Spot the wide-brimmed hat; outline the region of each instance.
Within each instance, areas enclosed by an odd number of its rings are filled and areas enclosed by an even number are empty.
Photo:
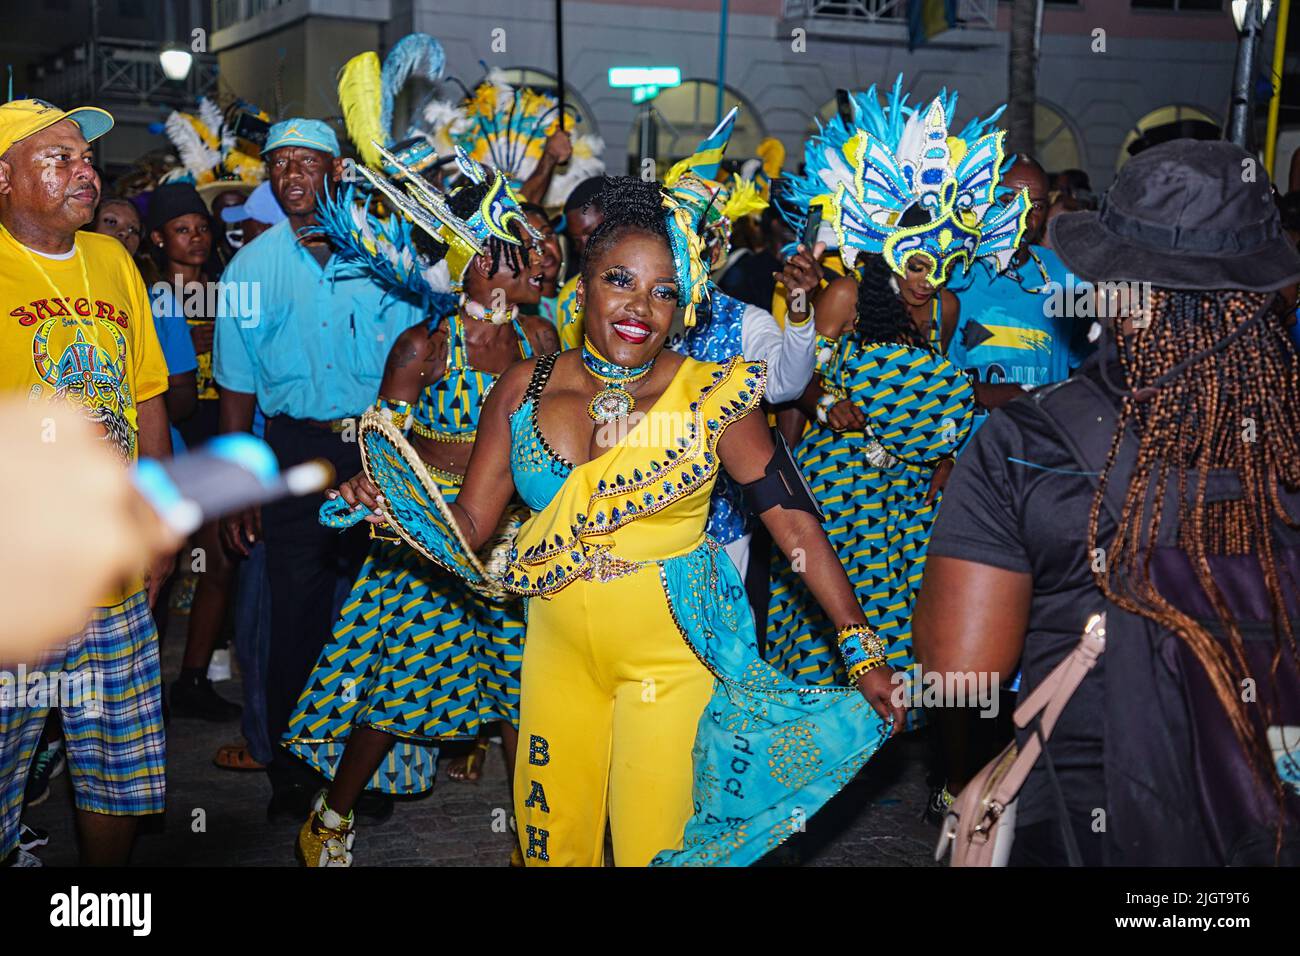
[[[1169,289],[1273,291],[1300,281],[1300,255],[1283,230],[1266,173],[1257,159],[1232,143],[1179,139],[1155,146],[1128,160],[1095,212],[1063,213],[1052,220],[1049,227],[1050,244],[1069,269],[1083,279],[1098,282],[1143,282]]]

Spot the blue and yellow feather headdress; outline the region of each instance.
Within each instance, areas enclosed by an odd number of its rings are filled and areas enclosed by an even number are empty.
[[[423,109],[426,133],[434,149],[446,154],[458,147],[481,164],[501,170],[516,188],[530,177],[542,155],[548,137],[559,128],[561,120],[560,103],[550,94],[508,84],[500,71],[492,70],[462,101],[434,100]],[[560,207],[580,182],[604,172],[603,141],[596,136],[575,131],[576,117],[570,116],[564,124],[571,137],[572,154],[563,172],[553,176],[542,204]]]
[[[768,203],[752,180],[734,176],[724,181],[721,163],[734,126],[739,107],[734,107],[711,134],[705,138],[693,153],[673,166],[662,181],[677,202],[691,211],[695,230],[706,243],[715,239],[719,242],[720,259],[725,259],[730,249],[732,225],[739,217],[763,211]]]
[[[396,214],[380,217],[376,213],[371,192],[352,185],[340,190],[335,198],[324,197],[318,207],[318,230],[347,259],[363,264],[386,286],[421,296],[457,292],[466,267],[475,256],[484,252],[490,238],[517,245],[523,244],[512,228],[517,224],[529,240],[540,241],[542,237],[527,220],[517,195],[499,171],[487,169],[458,150],[457,165],[468,184],[487,184],[487,190],[470,217],[462,218],[451,210],[447,197],[384,146],[376,144],[377,151],[386,168],[392,166],[404,182],[405,190],[386,175],[363,165],[357,168]],[[428,262],[415,252],[411,228],[418,227],[444,245],[447,253],[440,262]]]
[[[412,33],[400,39],[381,63],[378,53],[369,50],[351,58],[340,71],[338,79],[338,95],[348,133],[364,163],[394,176],[398,170],[383,158],[379,150],[383,147],[398,156],[407,167],[420,171],[429,167],[438,158],[435,149],[416,127],[410,126],[401,138],[394,137],[392,128],[394,107],[397,96],[412,77],[434,85],[442,78],[445,61],[444,49],[436,38],[422,33]],[[418,106],[413,115],[420,115]]]
[[[948,133],[958,94],[943,92],[922,109],[908,104],[900,74],[882,107],[874,87],[850,97],[853,119],[849,125],[838,114],[807,143],[804,175],[781,179],[775,191],[779,210],[793,228],[801,232],[809,207],[820,204],[824,211],[823,239],[838,246],[845,263],[851,265],[859,253],[880,254],[896,274],[904,275],[910,257],[920,255],[927,264],[927,278],[935,285],[945,283],[955,265],[984,259],[1003,269],[1020,242],[1030,203],[1023,189],[1001,205],[999,185],[1004,160],[1003,131],[993,127],[1001,108],[986,119],[972,119],[957,137]],[[921,212],[927,221],[904,227],[903,217],[918,218]]]

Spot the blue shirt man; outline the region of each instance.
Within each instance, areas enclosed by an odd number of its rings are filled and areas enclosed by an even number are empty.
[[[984,264],[976,264],[955,275],[948,287],[958,296],[961,314],[946,357],[956,366],[974,373],[977,408],[971,431],[972,437],[993,409],[1019,396],[1018,386],[1027,390],[1065,379],[1083,356],[1071,356],[1071,343],[1074,338],[1076,305],[1091,292],[1074,282],[1058,256],[1037,244],[1045,233],[1048,177],[1030,155],[1018,155],[1001,180],[1009,198],[1016,191],[1026,191],[1030,204],[1021,245],[1007,268],[996,274]]]
[[[1010,382],[1033,388],[1067,378],[1073,366],[1070,347],[1075,322],[1070,314],[1076,300],[1068,291],[1081,286],[1068,277],[1064,264],[1050,249],[1029,246],[1027,263],[993,275],[980,264],[954,280],[951,287],[957,295],[961,306],[960,318],[949,349],[948,359],[961,368],[975,370],[981,382]]]
[[[323,242],[309,240],[318,198],[342,177],[343,166],[334,130],[319,120],[293,118],[271,127],[263,153],[274,198],[287,217],[234,256],[224,274],[214,342],[214,375],[221,388],[221,430],[249,430],[258,404],[267,416],[265,437],[283,469],[310,459],[327,459],[343,481],[362,470],[353,419],[376,400],[388,351],[401,333],[425,318],[418,307],[386,293],[375,283],[342,266]],[[256,543],[264,540],[271,620],[265,677],[266,738],[274,744],[286,730],[293,707],[331,631],[336,611],[335,594],[346,592],[356,578],[369,543],[362,526],[340,533],[321,527],[316,514],[323,498],[310,496],[275,503],[222,520],[222,540],[230,551],[248,556]],[[267,769],[273,792],[268,814],[272,819],[304,817],[315,786],[311,773],[278,746]]]
[[[371,279],[346,268],[335,256],[322,265],[297,238],[288,220],[268,229],[255,244],[239,251],[226,268],[215,333],[214,375],[221,388],[254,394],[268,419],[281,414],[297,419],[328,421],[359,415],[377,396],[387,354],[398,335],[424,318],[419,308],[407,300],[396,298]]]

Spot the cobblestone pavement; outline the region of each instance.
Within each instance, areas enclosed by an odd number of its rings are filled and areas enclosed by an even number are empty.
[[[239,740],[238,725],[174,719],[168,727],[168,812],[143,824],[132,863],[151,866],[291,866],[298,823],[268,824],[264,811],[271,792],[264,774],[231,772],[214,767],[212,758],[219,745]],[[827,866],[933,865],[931,854],[937,831],[919,820],[926,795],[924,776],[925,741],[916,735],[891,742],[859,778],[808,823],[808,833],[797,836],[765,862],[779,866],[804,865]],[[501,827],[510,801],[501,750],[494,748],[482,778],[476,783],[456,783],[440,773],[436,786],[425,796],[398,800],[393,816],[381,826],[359,824],[355,853],[357,866],[507,866],[513,837]],[[51,798],[24,814],[25,823],[50,830],[51,843],[37,852],[47,866],[74,866],[77,860],[69,779],[66,773],[54,780]],[[178,673],[186,618],[173,616],[174,624],[164,646],[164,673],[168,682]],[[224,697],[239,700],[238,679],[216,685]]]

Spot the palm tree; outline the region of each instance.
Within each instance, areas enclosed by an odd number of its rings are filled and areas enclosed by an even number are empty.
[[[1008,105],[1006,113],[1006,148],[1008,152],[1033,152],[1035,147],[1034,118],[1038,48],[1038,26],[1041,0],[1012,0],[1010,33]]]

